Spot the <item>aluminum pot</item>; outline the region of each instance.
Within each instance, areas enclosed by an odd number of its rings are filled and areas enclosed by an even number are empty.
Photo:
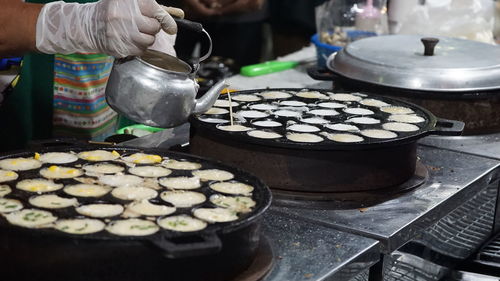
[[[318,80],[332,80],[334,90],[361,91],[390,96],[396,96],[422,106],[444,118],[465,121],[464,135],[492,133],[500,131],[500,113],[496,109],[500,104],[500,83],[498,77],[500,73],[500,50],[494,45],[460,39],[443,37],[431,38],[424,38],[414,35],[392,35],[364,39],[354,42],[334,56],[328,58],[327,69],[318,69],[312,68],[308,70],[309,75]]]

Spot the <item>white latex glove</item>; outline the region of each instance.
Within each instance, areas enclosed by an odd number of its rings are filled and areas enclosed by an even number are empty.
[[[38,17],[36,29],[36,47],[41,52],[50,54],[58,53],[66,54],[80,52],[90,52],[105,53],[117,57],[124,57],[130,55],[139,55],[154,43],[156,34],[162,29],[169,34],[176,34],[177,26],[171,15],[154,0],[102,0],[98,2],[86,4],[67,3],[60,1],[46,4],[43,8]]]
[[[171,35],[166,33],[162,30],[155,35],[155,40],[152,46],[149,47],[149,49],[156,50],[176,57],[176,53],[174,47],[175,43],[176,35]]]

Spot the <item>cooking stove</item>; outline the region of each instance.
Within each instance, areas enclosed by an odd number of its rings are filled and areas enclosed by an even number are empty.
[[[370,267],[370,280],[437,280],[449,273],[450,269],[476,251],[494,232],[494,226],[499,180],[500,160],[477,153],[473,154],[429,144],[429,138],[425,138],[418,149],[419,162],[416,174],[398,192],[392,193],[388,190],[371,194],[351,194],[347,197],[336,194],[331,197],[325,195],[275,192],[275,199],[270,211],[265,217],[264,234],[269,239],[273,249],[279,249],[274,255],[274,264],[269,274],[262,280],[327,280],[331,278],[338,280],[368,280],[366,268]],[[379,242],[364,249],[351,248],[351,260],[363,259],[380,249],[381,255],[367,263],[336,263],[338,249],[332,245],[350,236]],[[295,245],[312,245],[315,251],[298,250]],[[157,144],[162,147],[173,145],[164,139]],[[372,196],[375,200],[361,201],[357,199]],[[318,247],[317,241],[331,242]],[[290,257],[288,261],[277,258],[285,255]],[[441,138],[442,144],[453,138]],[[357,269],[347,276],[343,275],[353,269]],[[141,144],[140,138],[135,144]]]
[[[268,229],[273,226],[280,228],[283,221],[279,217],[286,218],[295,224],[308,224],[311,228],[310,240],[320,239],[333,232],[353,235],[378,241],[381,253],[380,262],[370,267],[370,280],[438,280],[449,273],[452,268],[476,251],[494,233],[500,231],[500,219],[495,219],[495,213],[500,217],[498,195],[500,156],[500,134],[460,137],[427,137],[419,141],[418,156],[425,172],[416,174],[400,192],[390,193],[391,189],[379,193],[367,194],[320,194],[303,194],[276,192],[274,202],[264,224],[265,233],[273,232]],[[301,68],[254,78],[235,76],[227,80],[241,90],[267,87],[288,87],[331,88],[331,82],[320,82],[310,79]],[[330,272],[335,261],[332,256],[304,257],[305,252],[298,252],[296,266],[285,266],[289,275],[270,274],[266,280],[309,280],[298,274],[293,276],[294,271],[303,272],[309,258],[315,260],[323,272]],[[152,136],[146,147],[151,145],[167,147],[176,144],[188,144],[189,135],[174,134],[179,142],[175,143],[161,136]],[[289,243],[282,243],[283,251],[293,251]],[[324,233],[314,237],[313,230],[320,227]],[[143,139],[138,139],[133,145],[144,146]],[[368,196],[372,196],[371,201],[357,200]],[[275,234],[292,231],[286,228]],[[359,269],[358,274],[367,271]],[[308,53],[314,53],[313,47]],[[184,132],[190,131],[184,127]],[[279,267],[273,270],[281,271]],[[285,276],[280,278],[272,276]]]
[[[317,209],[349,209],[364,208],[385,202],[391,198],[395,198],[406,192],[416,188],[425,183],[429,176],[428,168],[418,159],[414,175],[407,181],[399,185],[370,191],[350,192],[306,192],[282,190],[278,189],[273,189],[273,202],[274,206],[281,206],[288,207],[295,206],[300,208]]]

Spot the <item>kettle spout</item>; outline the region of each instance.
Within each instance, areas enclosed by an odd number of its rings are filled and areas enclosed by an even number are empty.
[[[198,114],[203,113],[209,110],[213,105],[218,98],[220,93],[224,88],[228,86],[228,83],[227,85],[224,79],[216,84],[200,98],[195,101],[195,105],[193,110],[193,114]]]

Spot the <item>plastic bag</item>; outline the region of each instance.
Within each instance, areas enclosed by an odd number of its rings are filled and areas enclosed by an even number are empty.
[[[420,0],[391,0],[389,8],[389,19],[391,27],[391,33],[400,34],[416,34],[428,36],[447,36],[479,41],[489,43],[493,43],[494,8],[494,1],[490,0],[428,0],[424,1]]]
[[[339,46],[344,46],[350,42],[366,37],[384,34],[388,32],[386,9],[386,0],[330,0],[319,6],[315,10],[317,31],[321,42],[332,45]]]

